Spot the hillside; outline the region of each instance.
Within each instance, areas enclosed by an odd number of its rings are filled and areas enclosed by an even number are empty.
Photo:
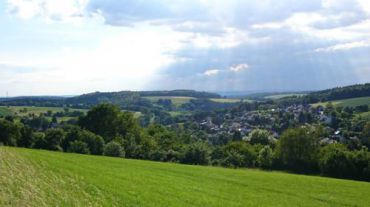
[[[370,108],[370,97],[362,97],[358,98],[354,98],[348,99],[336,100],[331,102],[334,106],[345,107],[354,107],[362,105],[368,105]],[[319,105],[324,106],[330,102],[319,102],[321,103],[313,104],[313,106],[317,106]]]
[[[365,97],[370,96],[370,83],[366,83],[368,84],[360,84],[342,87],[339,87],[320,91],[314,92],[309,94],[308,97],[312,99],[316,99],[320,101],[328,101],[344,99],[361,97]]]
[[[370,188],[369,183],[309,176],[295,175],[276,172],[265,172],[257,170],[240,170],[162,163],[95,156],[91,156],[15,148],[0,147],[0,165],[2,169],[0,173],[0,206],[368,206],[370,199],[368,195]]]
[[[279,105],[285,105],[285,106],[293,104],[313,104],[323,102],[333,101],[345,99],[349,99],[365,97],[370,97],[370,83],[365,83],[367,84],[360,84],[342,87],[333,88],[325,90],[320,91],[312,92],[304,96],[295,96],[283,97],[279,99],[276,100]]]

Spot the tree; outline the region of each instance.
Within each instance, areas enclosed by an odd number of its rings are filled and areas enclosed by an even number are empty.
[[[370,148],[370,122],[368,122],[364,125],[361,135],[361,140],[363,144],[369,148]]]
[[[20,127],[12,122],[5,120],[0,120],[0,143],[1,143],[8,146],[17,146],[17,141],[21,138],[22,134],[21,135]]]
[[[183,157],[181,160],[182,163],[192,164],[201,165],[208,165],[210,161],[210,150],[207,144],[201,142],[197,142],[189,145],[186,147],[184,152]]]
[[[76,141],[71,142],[68,151],[71,152],[83,154],[90,154],[90,151],[88,147],[87,143],[83,142],[79,140],[74,140]]]
[[[273,156],[273,152],[270,146],[264,146],[259,152],[257,159],[258,166],[262,168],[263,169],[270,169],[272,166]]]
[[[340,144],[331,144],[322,148],[320,152],[319,166],[322,174],[325,175],[334,177],[343,178],[349,177],[351,173],[353,170],[353,165],[350,160],[350,154],[347,150],[345,146]]]
[[[273,142],[273,138],[269,132],[269,131],[261,129],[255,129],[249,134],[248,139],[251,144],[255,144],[268,145]]]
[[[105,147],[104,148],[104,154],[105,156],[118,157],[125,157],[125,153],[124,150],[120,144],[114,141],[110,141],[112,142],[107,143]]]
[[[33,130],[28,126],[24,126],[20,128],[21,136],[17,141],[17,146],[22,147],[30,148],[34,142]]]
[[[45,133],[45,144],[46,144],[45,148],[51,150],[59,151],[63,151],[62,146],[61,148],[61,143],[65,136],[64,130],[60,128],[56,128],[54,129],[48,129]]]
[[[91,154],[95,155],[99,155],[103,154],[104,146],[104,141],[102,137],[91,132],[86,130],[81,130],[79,133],[79,140],[80,140],[85,143],[86,143]]]
[[[138,125],[132,113],[128,112],[121,112],[120,107],[110,104],[101,104],[94,107],[88,112],[86,116],[80,117],[79,124],[81,128],[86,129],[90,131],[103,137],[106,142],[110,141],[117,136],[121,136],[125,137],[127,133],[132,133],[138,135],[139,131]]]
[[[301,171],[312,171],[316,169],[318,152],[319,148],[319,144],[317,136],[314,132],[315,131],[306,127],[300,127],[298,128],[294,128],[284,131],[278,143],[277,149],[281,159],[283,163],[287,167],[292,170]]]
[[[224,159],[221,162],[222,165],[232,167],[254,167],[255,165],[257,155],[253,147],[249,144],[245,142],[239,141],[241,142],[231,142],[226,145],[222,147],[222,151]]]
[[[33,148],[40,149],[46,149],[46,147],[45,134],[42,132],[37,132],[33,133],[33,135],[34,141],[31,147]]]

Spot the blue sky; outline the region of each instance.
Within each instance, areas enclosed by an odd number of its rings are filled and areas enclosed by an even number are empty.
[[[370,82],[370,2],[366,0],[261,0],[257,1],[245,0],[153,0],[149,1],[139,0],[0,0],[0,96],[4,96],[7,91],[11,96],[24,95],[71,95],[97,91],[180,89],[189,89],[219,91],[281,90],[314,90],[358,83]]]

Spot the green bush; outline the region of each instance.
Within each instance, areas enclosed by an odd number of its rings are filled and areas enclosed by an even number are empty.
[[[231,142],[228,144],[222,147],[223,160],[221,161],[221,165],[229,167],[254,167],[256,162],[256,158],[257,156],[253,146],[245,142],[241,141],[242,142]]]
[[[199,142],[197,142],[186,147],[184,152],[183,157],[181,160],[182,163],[192,164],[201,165],[208,165],[210,161],[210,150],[207,144]]]
[[[45,131],[45,144],[46,144],[45,148],[49,150],[59,151],[63,151],[61,145],[63,138],[64,140],[65,134],[62,128],[52,128]]]
[[[74,140],[76,141],[71,142],[68,151],[71,152],[83,154],[90,154],[90,153],[87,143],[77,140]]]
[[[350,176],[354,169],[353,163],[351,163],[351,156],[350,152],[347,151],[346,147],[340,144],[333,144],[325,146],[321,150],[320,155],[319,165],[321,172],[323,175],[335,177],[340,178],[345,178]]]
[[[281,136],[277,146],[277,151],[283,164],[289,169],[291,170],[303,172],[311,172],[317,170],[317,163],[319,148],[319,144],[317,136],[314,130],[306,127],[295,128],[286,130]]]
[[[263,169],[271,169],[273,160],[273,153],[272,149],[268,146],[266,146],[260,150],[258,155],[257,160],[258,166],[262,168]]]
[[[253,145],[256,144],[267,145],[272,144],[274,139],[271,135],[269,131],[261,129],[255,129],[250,133],[248,137],[248,141]]]
[[[105,156],[118,157],[125,157],[125,152],[122,146],[118,143],[114,141],[110,141],[112,142],[107,143],[104,148],[104,154]]]
[[[17,146],[17,141],[21,138],[22,134],[21,135],[20,127],[12,122],[5,120],[0,120],[0,143],[7,146]]]

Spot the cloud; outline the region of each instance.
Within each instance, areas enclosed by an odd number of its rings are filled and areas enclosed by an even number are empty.
[[[48,21],[70,21],[82,18],[85,14],[85,8],[89,0],[55,0],[51,1],[45,0],[7,0],[7,9],[8,13],[15,15],[22,19],[29,19],[37,17],[42,18]]]
[[[113,0],[8,0],[8,12],[23,19],[40,19],[53,22],[88,21],[93,18],[102,20],[96,30],[104,32],[119,31],[114,37],[107,34],[97,46],[81,52],[61,58],[57,64],[82,76],[87,73],[90,80],[100,78],[105,82],[114,83],[114,88],[124,87],[122,82],[128,82],[136,88],[159,89],[191,88],[201,90],[239,90],[280,88],[289,90],[322,88],[353,83],[366,80],[370,81],[370,77],[360,77],[357,68],[369,68],[370,10],[368,0],[280,0],[249,1],[243,0],[180,0],[176,1],[166,0],[127,0],[123,1]],[[100,87],[109,88],[107,83]],[[130,77],[135,77],[133,81],[129,81]],[[63,68],[58,72],[63,75]]]
[[[356,49],[354,48],[370,47],[370,41],[356,41],[358,42],[353,42],[338,44],[331,46],[323,48],[319,48],[315,49],[315,52],[331,52],[347,50]]]
[[[243,63],[241,64],[237,64],[230,67],[229,70],[233,72],[239,72],[245,70],[249,68],[248,64]]]
[[[213,76],[218,74],[222,71],[218,69],[208,69],[210,70],[206,70],[203,74],[207,76]]]

